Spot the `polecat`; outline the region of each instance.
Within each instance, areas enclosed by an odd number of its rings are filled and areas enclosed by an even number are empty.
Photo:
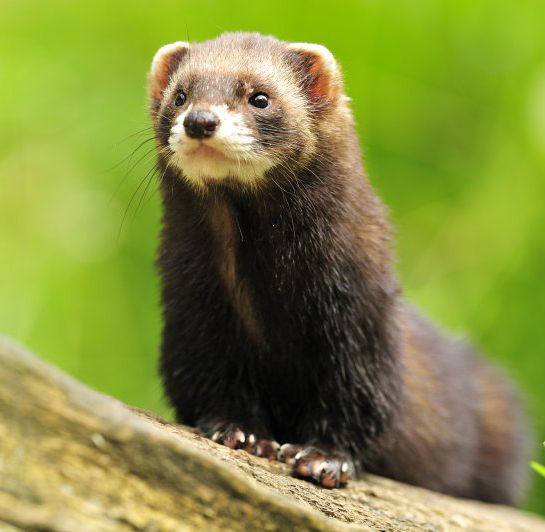
[[[160,258],[164,320],[161,366],[166,391],[180,422],[195,426],[220,443],[291,463],[295,474],[330,488],[343,485],[354,472],[367,471],[453,495],[509,504],[518,501],[526,466],[523,416],[509,385],[465,343],[448,338],[403,301],[392,266],[389,227],[383,207],[365,177],[353,121],[336,60],[324,46],[288,43],[256,34],[232,33],[198,45],[179,42],[160,48],[153,60],[149,79],[150,111],[157,139],[164,211]]]

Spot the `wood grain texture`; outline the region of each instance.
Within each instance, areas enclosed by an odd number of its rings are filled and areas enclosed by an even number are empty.
[[[153,414],[136,410],[90,389],[37,359],[27,351],[6,339],[0,339],[0,530],[97,531],[246,530],[416,530],[545,531],[545,520],[510,508],[460,500],[370,475],[342,490],[325,490],[290,477],[288,467],[219,446],[184,427],[167,423]]]

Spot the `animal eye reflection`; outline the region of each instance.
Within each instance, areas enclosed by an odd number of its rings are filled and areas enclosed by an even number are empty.
[[[176,107],[182,106],[185,103],[186,99],[186,95],[183,91],[179,91],[175,99],[174,103]]]
[[[250,97],[249,102],[254,107],[262,109],[267,107],[270,105],[270,101],[269,97],[266,93],[262,92],[258,92]]]

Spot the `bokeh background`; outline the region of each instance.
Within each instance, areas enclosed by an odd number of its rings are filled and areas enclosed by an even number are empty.
[[[445,328],[470,337],[488,356],[507,368],[525,392],[535,427],[535,459],[545,461],[540,443],[545,437],[545,207],[545,5],[542,1],[510,2],[459,0],[296,2],[284,0],[254,2],[209,0],[144,2],[123,0],[0,0],[0,331],[20,341],[82,381],[124,401],[170,416],[156,372],[160,327],[157,276],[153,266],[160,215],[155,183],[145,178],[153,163],[152,140],[141,146],[131,160],[124,160],[149,136],[145,104],[145,75],[156,48],[174,40],[203,40],[227,30],[254,30],[288,40],[322,43],[329,47],[343,65],[371,180],[389,207],[397,234],[398,269],[408,297]],[[526,507],[545,514],[545,480],[530,472],[535,484]]]

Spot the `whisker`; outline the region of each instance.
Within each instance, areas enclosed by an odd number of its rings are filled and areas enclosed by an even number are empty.
[[[123,184],[124,184],[131,173],[141,162],[153,152],[155,151],[155,147],[154,147],[143,155],[138,160],[134,165],[130,166],[131,164],[132,158],[136,152],[136,150],[131,154],[131,158],[128,163],[128,167],[123,177],[117,186],[111,197],[111,202],[115,197]],[[143,142],[137,149],[137,150],[141,148],[146,142]],[[152,140],[151,138],[147,141]]]
[[[130,135],[121,140],[116,143],[117,145],[121,144],[134,137],[137,136],[141,135],[149,131],[153,131],[153,126],[150,125],[145,128]]]
[[[152,140],[155,140],[155,136],[154,136],[147,139],[142,142],[128,155],[118,163],[117,163],[113,166],[103,171],[105,172],[102,173],[107,173],[117,168],[122,165],[122,164],[128,160],[130,165],[130,160],[139,149],[144,145]]]
[[[152,169],[152,171],[147,174],[146,178],[145,178],[147,182],[142,194],[141,193],[140,199],[133,215],[132,221],[133,223],[138,213],[143,201],[144,200],[150,185],[158,171],[157,164]]]
[[[144,183],[152,173],[156,171],[156,165],[154,165],[148,172],[140,182],[136,189],[133,193],[125,210],[118,233],[117,240],[119,242],[125,220],[136,195],[141,188]]]

